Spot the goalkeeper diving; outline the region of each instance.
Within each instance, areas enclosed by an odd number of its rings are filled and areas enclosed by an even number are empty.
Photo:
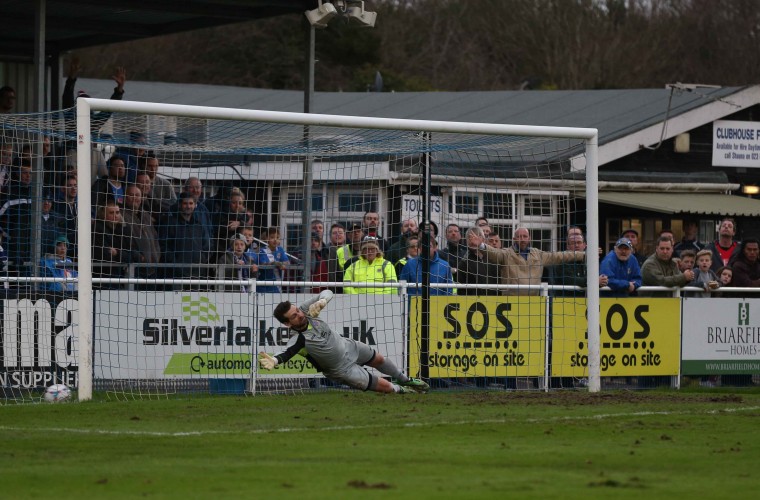
[[[317,316],[333,297],[333,292],[326,290],[297,307],[288,301],[281,302],[274,310],[274,317],[295,333],[295,342],[290,343],[286,350],[273,357],[261,351],[258,361],[263,369],[271,370],[280,364],[288,361],[297,354],[301,354],[329,379],[363,391],[370,390],[383,393],[423,393],[429,390],[428,384],[421,380],[409,377],[391,361],[365,343],[344,337],[333,331],[329,325]],[[367,365],[392,378],[392,382],[371,374],[362,366]]]

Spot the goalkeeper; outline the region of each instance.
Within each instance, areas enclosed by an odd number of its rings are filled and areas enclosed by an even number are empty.
[[[365,343],[342,337],[331,329],[327,323],[318,318],[319,313],[333,297],[333,293],[327,290],[297,307],[288,301],[282,302],[275,308],[274,315],[281,323],[296,333],[295,342],[290,344],[286,350],[274,356],[261,352],[258,359],[263,369],[270,370],[287,361],[297,354],[302,354],[320,371],[328,378],[360,390],[370,390],[383,393],[402,393],[427,392],[430,388],[424,381],[408,377],[391,361]],[[362,365],[367,365],[393,378],[393,382],[376,376],[363,369]]]

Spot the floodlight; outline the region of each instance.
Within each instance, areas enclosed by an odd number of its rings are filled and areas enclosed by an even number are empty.
[[[338,14],[334,6],[330,3],[322,3],[322,0],[319,0],[319,5],[316,9],[305,11],[305,14],[310,24],[316,28],[326,28],[330,20]]]
[[[347,8],[347,15],[351,21],[351,19],[355,19],[365,27],[374,27],[377,15],[376,12],[366,11],[364,9],[364,1],[360,2],[356,2],[360,5],[349,5]]]

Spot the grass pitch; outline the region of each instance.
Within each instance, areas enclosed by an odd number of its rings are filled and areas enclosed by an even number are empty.
[[[757,462],[760,457],[760,392],[610,392],[595,394],[577,392],[549,393],[435,392],[425,395],[396,396],[338,391],[295,396],[207,397],[167,400],[0,406],[0,482],[3,498],[305,498],[648,498],[756,498],[760,485]]]

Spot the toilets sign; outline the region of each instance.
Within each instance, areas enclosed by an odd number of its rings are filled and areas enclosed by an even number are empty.
[[[402,199],[402,220],[413,218],[417,220],[418,222],[422,220],[422,216],[424,204],[421,196],[409,195],[404,195]],[[438,225],[439,229],[439,233],[443,232],[445,228],[443,225],[443,212],[442,207],[443,201],[441,196],[430,196],[430,219]]]

